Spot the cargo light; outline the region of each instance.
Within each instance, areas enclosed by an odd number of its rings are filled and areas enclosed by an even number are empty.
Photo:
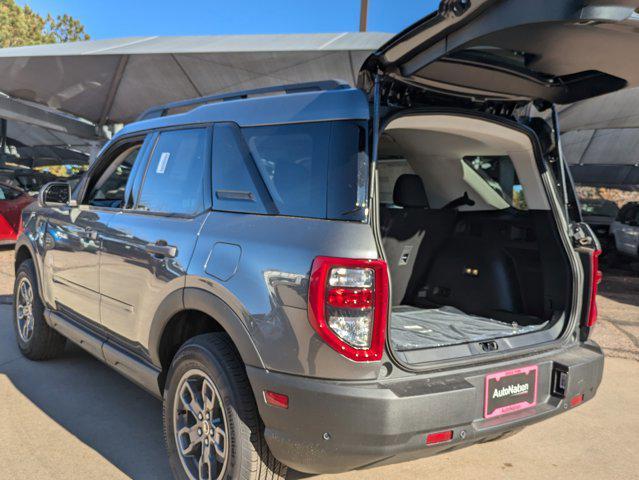
[[[266,404],[279,408],[288,409],[289,405],[289,397],[286,395],[270,391],[264,391],[263,393]]]
[[[428,434],[426,440],[426,445],[433,445],[448,442],[452,440],[453,436],[453,430],[449,431],[446,431]]]
[[[332,348],[347,358],[360,362],[380,361],[383,355],[386,333],[389,289],[387,264],[382,260],[364,260],[324,257],[317,257],[313,263],[310,277],[308,311],[310,323],[324,341]]]
[[[586,325],[588,327],[593,327],[597,321],[598,315],[597,301],[596,299],[598,291],[598,287],[602,280],[603,276],[602,272],[599,269],[599,257],[603,251],[599,250],[594,250],[591,255],[591,290],[589,310]]]

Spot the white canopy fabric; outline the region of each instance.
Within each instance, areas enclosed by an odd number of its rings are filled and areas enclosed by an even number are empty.
[[[359,33],[281,35],[237,35],[221,36],[131,38],[0,49],[0,90],[12,97],[36,102],[86,119],[99,125],[111,123],[129,123],[149,107],[174,101],[218,93],[277,85],[337,78],[354,84],[360,67],[368,55],[390,38],[390,34],[365,32]]]

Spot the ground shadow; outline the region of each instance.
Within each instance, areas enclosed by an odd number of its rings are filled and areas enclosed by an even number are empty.
[[[171,476],[163,440],[162,415],[160,402],[100,362],[73,345],[69,345],[61,359],[45,362],[32,362],[21,358],[15,344],[9,308],[5,306],[0,311],[0,345],[3,349],[0,373],[6,375],[16,388],[48,416],[132,479],[171,480]]]
[[[616,265],[613,267],[602,265],[603,279],[599,289],[599,294],[608,299],[621,303],[634,306],[639,306],[639,270],[635,264],[630,264],[623,266]]]

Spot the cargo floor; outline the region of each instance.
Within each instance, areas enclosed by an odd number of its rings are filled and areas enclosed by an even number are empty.
[[[395,350],[400,351],[406,351],[484,341],[535,332],[542,330],[548,326],[548,321],[540,324],[522,326],[515,323],[508,323],[488,318],[466,314],[462,311],[453,307],[447,306],[431,309],[426,309],[409,306],[398,306],[392,308],[391,321],[391,341]]]

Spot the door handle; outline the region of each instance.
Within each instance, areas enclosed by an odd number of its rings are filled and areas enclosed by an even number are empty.
[[[177,256],[177,247],[168,245],[166,241],[160,240],[153,244],[146,244],[146,250],[147,252],[154,255],[158,257],[166,257],[173,258]]]

